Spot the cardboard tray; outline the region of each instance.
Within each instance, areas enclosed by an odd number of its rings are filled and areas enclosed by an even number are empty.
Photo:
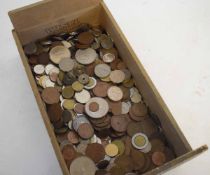
[[[139,59],[135,54],[104,2],[99,0],[74,0],[46,0],[24,7],[9,12],[9,15],[14,27],[12,32],[26,72],[39,108],[58,160],[64,175],[69,175],[69,171],[63,158],[53,130],[46,111],[39,93],[32,73],[25,54],[24,53],[22,46],[32,41],[54,34],[65,31],[72,31],[78,27],[81,23],[88,23],[92,25],[101,25],[110,34],[114,41],[119,53],[130,70],[137,84],[136,85],[140,91],[145,101],[148,105],[153,113],[154,113],[158,116],[165,135],[170,144],[173,148],[177,156],[177,158],[144,174],[147,175],[152,175],[162,173],[192,158],[202,152],[209,148],[205,145],[193,151],[177,124],[174,118],[170,112],[147,74]]]

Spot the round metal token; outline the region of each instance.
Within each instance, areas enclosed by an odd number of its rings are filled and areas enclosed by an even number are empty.
[[[120,101],[122,99],[123,95],[122,91],[119,87],[115,86],[112,86],[108,89],[107,93],[109,98],[114,101]]]
[[[59,67],[62,71],[67,72],[71,71],[74,67],[74,63],[73,59],[67,58],[63,58],[59,63]]]
[[[76,132],[72,131],[69,131],[67,135],[67,137],[70,143],[74,144],[78,144],[79,142],[79,137]]]
[[[42,75],[44,73],[45,69],[45,67],[43,65],[39,64],[35,66],[34,65],[33,71],[34,69],[34,73],[36,73],[38,75]]]
[[[103,61],[106,63],[110,63],[114,61],[115,59],[115,55],[111,53],[107,53],[103,55]]]
[[[134,115],[138,117],[139,115],[139,117],[143,117],[143,116],[147,115],[147,108],[145,104],[143,103],[136,103],[132,105],[131,108],[132,111]]]
[[[63,89],[62,90],[62,96],[67,99],[68,99],[72,98],[74,94],[74,90],[73,90],[72,86],[67,86]]]
[[[123,71],[119,70],[115,70],[111,72],[110,75],[110,80],[114,83],[122,83],[124,81],[125,77],[125,75]]]
[[[24,51],[27,55],[31,55],[36,53],[37,49],[37,47],[35,43],[32,42],[24,46]]]
[[[89,76],[86,74],[81,74],[78,78],[78,80],[80,83],[85,85],[86,84],[89,82]]]
[[[107,92],[109,88],[111,85],[105,82],[97,82],[96,86],[93,88],[93,92],[95,96],[100,97],[106,97],[107,96]]]
[[[76,54],[75,55],[76,60],[80,63],[85,65],[93,63],[98,56],[95,50],[91,48],[86,48],[88,49],[80,50],[82,49],[77,50]]]
[[[111,157],[115,157],[118,153],[118,151],[119,151],[117,146],[115,144],[109,143],[111,144],[106,145],[105,150],[106,154]]]
[[[84,88],[90,90],[88,89],[92,89],[96,86],[97,82],[95,78],[93,77],[89,77],[89,81],[88,84],[85,85]]]
[[[111,142],[117,146],[119,151],[118,152],[119,155],[122,155],[124,153],[125,149],[125,145],[122,140],[113,140],[115,141]]]
[[[155,165],[159,166],[163,165],[166,161],[166,158],[164,153],[162,152],[154,152],[152,155],[152,160]]]
[[[61,60],[65,58],[69,58],[71,57],[71,53],[70,50],[63,46],[56,46],[52,48],[49,53],[50,57],[50,59],[53,63],[58,64],[59,64]]]
[[[95,66],[94,72],[96,75],[97,76],[100,78],[104,78],[108,76],[110,74],[111,70],[110,66],[106,64],[99,64]]]
[[[80,92],[76,92],[75,94],[75,98],[78,102],[83,104],[88,102],[91,97],[89,92],[86,90],[84,89]]]
[[[94,135],[94,131],[90,123],[82,123],[79,127],[77,131],[81,138],[85,139],[89,139]]]
[[[55,104],[50,105],[47,112],[48,112],[48,116],[49,116],[51,122],[56,122],[60,120],[62,116],[62,110],[59,103],[55,103]]]
[[[79,43],[89,45],[90,44],[94,41],[94,37],[91,32],[83,32],[78,35],[78,39]]]
[[[114,130],[118,132],[125,132],[127,130],[128,122],[128,118],[122,115],[118,115],[120,116],[112,116],[111,121],[111,125]]]
[[[89,158],[85,156],[80,156],[82,157],[79,157],[73,160],[70,166],[70,174],[75,175],[95,175],[96,169],[95,163]]]
[[[104,117],[108,112],[109,108],[109,106],[106,100],[102,98],[98,97],[94,97],[92,98],[87,102],[85,106],[85,110],[88,116],[90,116],[92,118],[96,118],[96,119]],[[99,106],[97,111],[93,112],[90,109],[90,104],[94,102],[98,104],[98,106]]]
[[[83,90],[84,87],[85,86],[78,81],[76,81],[72,84],[72,88],[77,92],[79,92]]]
[[[41,95],[43,100],[44,100],[45,103],[50,104],[58,103],[59,101],[60,94],[56,88],[52,87],[48,87],[43,90]]]

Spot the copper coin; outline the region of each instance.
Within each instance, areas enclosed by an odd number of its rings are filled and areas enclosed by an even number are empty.
[[[132,172],[132,171],[134,167],[133,159],[131,159],[131,157],[126,155],[122,155],[118,157],[117,157],[115,161],[116,164],[123,169],[124,169],[124,170],[126,173],[131,172]]]
[[[84,139],[88,139],[92,137],[94,133],[94,131],[92,127],[89,123],[84,123],[80,125],[78,129],[78,133],[80,136],[81,137]]]
[[[85,68],[85,73],[88,75],[92,77],[94,74],[95,63],[94,63],[87,65]]]
[[[47,65],[50,61],[49,56],[50,55],[46,52],[44,52],[38,55],[38,60],[39,64]]]
[[[130,121],[127,128],[127,132],[130,137],[131,137],[137,133],[142,132],[142,127],[141,122],[135,122],[131,121],[131,123]]]
[[[89,104],[89,110],[93,112],[94,112],[98,111],[99,107],[98,103],[94,102],[93,102]]]
[[[48,114],[51,122],[56,122],[60,120],[62,116],[62,109],[59,103],[55,103],[55,104],[50,105],[48,109]]]
[[[65,145],[62,150],[62,153],[65,160],[69,160],[73,161],[76,156],[77,155],[75,150],[72,145],[68,144],[69,145]]]
[[[129,113],[129,117],[133,120],[139,122],[144,120],[148,117],[146,116],[142,117],[138,117],[135,115],[133,113],[130,107]]]
[[[170,148],[166,147],[165,146],[164,153],[166,157],[166,162],[173,160],[175,158],[175,154],[174,153]]]
[[[147,172],[151,166],[152,164],[152,162],[150,156],[147,154],[145,154],[145,164],[143,168],[139,171],[141,174]]]
[[[127,129],[128,123],[128,119],[124,116],[126,115],[121,115],[117,116],[112,116],[111,121],[111,125],[114,130],[118,132],[125,132]]]
[[[126,136],[124,140],[125,146],[125,155],[130,155],[132,146],[132,142],[130,137],[128,136]]]
[[[123,93],[123,100],[128,100],[130,97],[130,93],[129,88],[123,87],[125,86],[120,86],[121,89]]]
[[[70,143],[74,144],[78,144],[79,142],[79,137],[76,132],[72,131],[69,131],[67,135],[67,137]]]
[[[165,148],[165,146],[163,142],[159,139],[152,139],[151,141],[150,139],[151,146],[152,144],[152,148],[151,152],[163,152]]]
[[[116,58],[112,63],[111,61],[110,66],[112,70],[116,70],[117,69],[117,65],[120,61],[121,60],[116,57]]]
[[[121,70],[126,69],[126,67],[125,63],[121,61],[121,63],[120,61],[117,65],[117,69]]]
[[[113,101],[120,101],[122,99],[123,95],[122,91],[119,87],[115,86],[111,86],[108,90],[107,93],[109,98]]]
[[[92,159],[95,163],[97,163],[102,160],[103,160],[105,156],[105,152],[104,148],[101,144],[97,143],[91,143],[93,144],[89,144],[87,147],[86,151],[86,155]]]
[[[108,172],[105,170],[97,170],[95,174],[96,175],[107,175]]]
[[[145,158],[144,153],[141,152],[141,151],[134,149],[132,149],[131,152],[131,157],[133,161],[135,169],[136,170],[140,170],[144,167],[145,163]]]
[[[45,103],[49,104],[58,103],[59,101],[60,94],[56,88],[52,87],[48,87],[43,90],[41,95],[43,100],[44,100]]]
[[[162,152],[154,152],[152,155],[152,160],[155,165],[159,166],[163,165],[166,161],[166,157],[164,153]]]
[[[89,158],[85,156],[81,156],[77,158],[73,160],[73,161],[70,165],[70,174],[73,175],[95,175],[96,169],[95,163]]]
[[[77,113],[81,114],[84,113],[84,105],[80,103],[76,103],[74,107],[74,111]]]
[[[53,126],[55,129],[59,129],[63,127],[64,123],[62,118],[59,118],[61,119],[55,122],[53,122]]]
[[[38,57],[34,55],[33,55],[29,57],[28,61],[31,65],[35,65],[38,64]]]
[[[112,174],[110,175],[125,175],[126,172],[125,171],[122,167],[116,165],[112,167],[109,172]]]
[[[107,92],[109,88],[111,85],[105,82],[97,82],[96,86],[93,88],[93,92],[95,96],[102,97],[106,97],[107,96]]]
[[[77,49],[85,49],[89,48],[89,45],[85,44],[76,43],[75,46]]]
[[[122,102],[112,102],[111,105],[111,110],[114,116],[115,115],[121,115],[122,113]]]
[[[72,121],[72,114],[67,110],[65,110],[62,112],[62,116],[64,123],[68,123],[71,119]]]
[[[94,40],[94,37],[91,32],[83,32],[78,35],[78,39],[79,43],[83,44],[87,44],[87,45],[91,44]]]
[[[156,124],[148,117],[149,118],[147,118],[141,122],[142,129],[141,133],[142,132],[148,136],[148,138],[149,138],[154,135],[154,134],[158,132],[158,128]]]
[[[132,105],[131,109],[134,115],[138,117],[138,116],[141,117],[146,115],[147,113],[147,108],[145,104],[141,103],[136,103]]]

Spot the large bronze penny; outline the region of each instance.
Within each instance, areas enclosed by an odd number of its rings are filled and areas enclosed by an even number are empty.
[[[44,52],[39,55],[38,56],[38,60],[39,64],[47,65],[49,63],[50,59],[49,58],[49,54],[46,52]]]
[[[86,155],[92,159],[95,163],[97,163],[104,159],[105,155],[105,151],[103,146],[101,144],[97,143],[91,143],[93,144],[89,144],[87,147],[86,151]]]
[[[107,92],[109,88],[111,85],[105,82],[97,82],[96,86],[93,88],[93,92],[95,96],[102,97],[106,97],[107,96]]]
[[[84,123],[80,125],[78,129],[78,133],[80,136],[81,137],[84,139],[88,139],[92,137],[94,133],[94,131],[92,127],[89,123]]]
[[[126,115],[121,115],[117,116],[112,116],[111,121],[111,125],[114,130],[118,132],[125,132],[127,129],[128,123],[128,119],[124,116]]]
[[[41,95],[43,100],[44,100],[45,103],[50,104],[58,103],[59,102],[60,94],[58,90],[56,88],[52,87],[48,87],[43,90]]]
[[[142,117],[146,115],[147,113],[147,108],[145,104],[141,103],[136,103],[132,105],[131,109],[134,115],[138,117]]]
[[[145,158],[144,153],[141,152],[141,151],[134,149],[132,149],[131,152],[131,157],[133,161],[134,165],[134,169],[136,170],[140,170],[144,167],[145,163]]]
[[[94,41],[94,37],[91,32],[83,32],[79,34],[78,37],[78,42],[82,44],[88,45],[92,43]]]
[[[56,103],[51,105],[50,105],[48,109],[48,114],[51,122],[56,122],[60,120],[62,116],[62,109],[60,105],[61,104]]]
[[[74,159],[76,156],[77,155],[75,150],[73,146],[69,144],[67,145],[65,145],[62,150],[62,153],[65,160],[72,160],[70,161],[74,160]]]

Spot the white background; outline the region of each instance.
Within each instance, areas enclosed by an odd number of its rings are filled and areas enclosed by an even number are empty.
[[[105,0],[109,8],[138,56],[175,118],[192,147],[195,148],[205,143],[210,145],[210,38],[210,0],[158,0],[154,1],[150,0]],[[11,33],[12,26],[6,13],[12,9],[35,2],[36,0],[12,0],[0,2],[0,72],[0,162],[0,175],[57,175],[62,174],[37,106],[14,42]],[[210,174],[210,152],[208,151],[191,161],[167,173],[169,175],[185,175]]]

